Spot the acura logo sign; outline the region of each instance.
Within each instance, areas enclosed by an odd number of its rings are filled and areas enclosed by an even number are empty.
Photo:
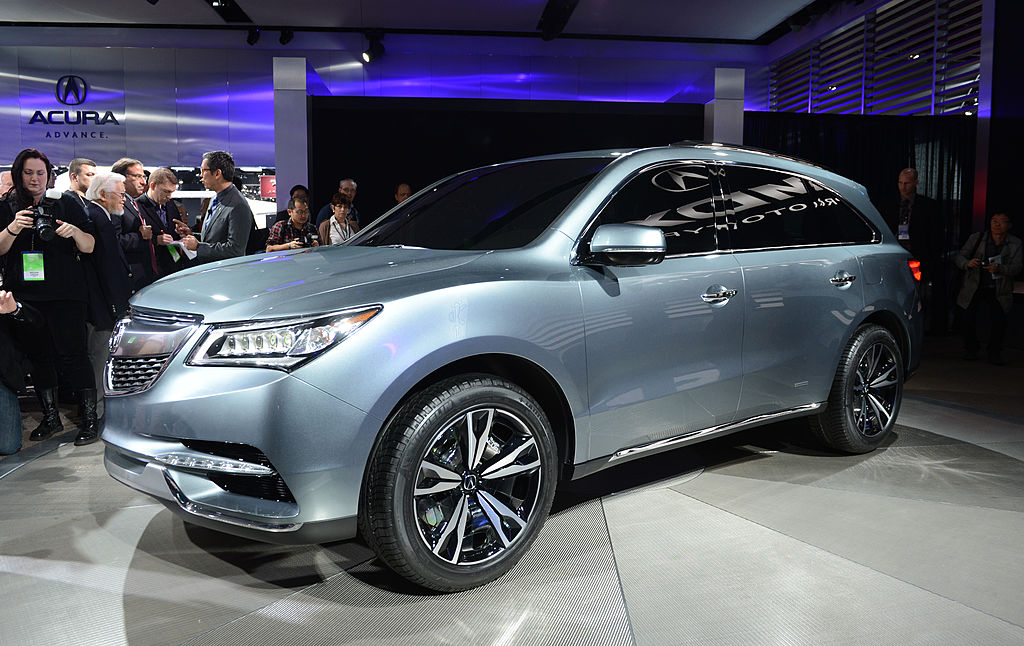
[[[82,77],[73,75],[64,75],[56,82],[55,93],[56,99],[62,104],[70,106],[81,105],[85,100],[87,95],[88,87],[87,83]]]

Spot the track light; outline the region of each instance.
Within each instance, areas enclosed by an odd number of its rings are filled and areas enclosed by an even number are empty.
[[[250,46],[254,46],[258,41],[260,37],[260,31],[258,27],[253,27],[248,30],[246,41]]]
[[[282,29],[280,34],[279,41],[280,45],[286,45],[291,42],[294,37],[294,31],[290,29]]]
[[[147,0],[148,3],[154,6],[160,1],[158,0]]]
[[[368,49],[364,51],[361,56],[364,63],[370,63],[382,57],[386,51],[382,43],[382,36],[375,34],[367,34],[366,37],[369,43]]]

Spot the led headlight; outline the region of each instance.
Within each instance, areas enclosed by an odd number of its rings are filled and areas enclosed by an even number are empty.
[[[339,343],[381,311],[380,305],[356,310],[348,310],[327,315],[247,323],[213,324],[187,361],[188,365],[253,366],[288,370]]]

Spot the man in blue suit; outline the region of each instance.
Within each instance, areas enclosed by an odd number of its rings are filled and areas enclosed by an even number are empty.
[[[89,290],[88,319],[90,323],[89,356],[96,375],[97,384],[102,384],[103,369],[108,355],[108,342],[115,322],[124,315],[128,307],[128,300],[132,292],[130,266],[119,242],[117,225],[124,212],[124,176],[116,173],[97,173],[85,194],[86,201],[85,208],[87,215],[95,227],[95,246],[85,269]],[[97,418],[102,420],[104,411],[102,389],[98,387]]]

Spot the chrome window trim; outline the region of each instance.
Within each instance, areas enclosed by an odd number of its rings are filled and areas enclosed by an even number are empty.
[[[709,172],[709,177],[715,175],[714,168],[715,160],[697,159],[675,159],[655,162],[632,171],[609,192],[591,215],[574,242],[570,255],[570,265],[575,266],[584,266],[583,258],[589,255],[580,251],[584,243],[592,234],[597,220],[602,212],[624,187],[644,172],[663,166],[686,164],[704,166]],[[716,227],[715,244],[715,249],[704,251],[684,253],[666,254],[664,260],[677,258],[706,256],[721,253],[721,247],[719,243]],[[713,220],[717,221],[720,215],[719,210],[719,200],[723,198],[721,180],[712,179],[712,202],[715,212]]]
[[[879,243],[883,242],[881,233],[868,217],[832,187],[815,178],[800,172],[758,165],[754,163],[731,160],[715,160],[723,169],[724,179],[720,178],[718,184],[722,191],[723,207],[723,218],[736,213],[725,206],[725,202],[732,193],[729,183],[729,169],[738,167],[762,170],[782,174],[788,174],[814,183],[829,192],[851,211],[859,217],[872,233],[872,239],[867,242],[840,242],[832,243],[762,247],[755,249],[737,249],[730,246],[729,251],[737,252],[750,251],[764,251],[776,249],[787,249],[816,248],[838,246],[849,246]],[[724,192],[729,187],[728,195]]]

